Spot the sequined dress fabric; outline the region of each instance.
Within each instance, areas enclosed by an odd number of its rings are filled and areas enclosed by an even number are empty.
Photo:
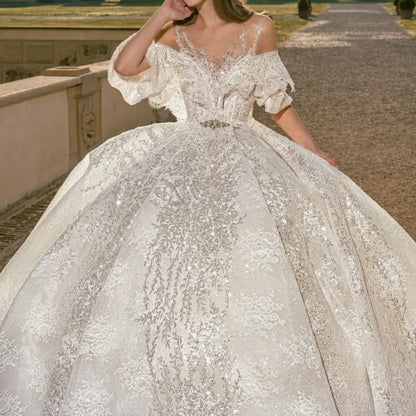
[[[178,120],[137,127],[114,136],[87,154],[71,172],[27,239],[0,274],[0,415],[15,416],[290,416],[412,416],[416,407],[416,243],[394,219],[346,175],[315,154],[252,118],[254,102],[275,114],[293,101],[286,89],[295,86],[277,51],[254,53],[263,19],[251,37],[244,30],[219,63],[193,44],[184,30],[175,29],[179,49],[152,40],[145,56],[151,67],[137,76],[125,77],[115,72],[114,61],[131,36],[117,47],[108,65],[108,80],[131,105],[147,99],[154,108],[169,108]]]

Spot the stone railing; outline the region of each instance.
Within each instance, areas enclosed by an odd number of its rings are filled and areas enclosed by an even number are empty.
[[[68,27],[64,28],[56,27],[0,27],[0,83],[41,75],[45,69],[58,66],[72,66],[85,65],[108,60],[119,43],[137,30],[129,27],[117,28],[107,27],[103,28],[93,27]]]
[[[6,83],[0,85],[0,211],[29,193],[49,183],[69,171],[91,150],[107,139],[132,128],[161,120],[167,113],[152,110],[146,100],[132,107],[124,102],[120,93],[109,85],[107,78],[107,61],[99,63],[75,67],[68,66],[51,68],[42,75]]]

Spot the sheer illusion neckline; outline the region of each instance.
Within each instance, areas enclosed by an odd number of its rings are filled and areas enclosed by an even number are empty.
[[[249,49],[248,44],[247,29],[245,24],[243,24],[242,28],[235,40],[232,41],[220,59],[212,59],[211,56],[212,56],[204,46],[197,47],[186,32],[180,29],[178,24],[174,26],[176,44],[178,45],[178,50],[168,45],[159,42],[157,43],[175,52],[180,54],[182,53],[196,60],[204,65],[211,72],[215,74],[222,73],[229,69],[240,60],[248,55],[255,56],[262,55],[260,54],[255,54],[256,48],[262,25],[263,19],[260,19],[256,26],[255,32],[252,44]],[[241,53],[235,53],[236,48],[241,46]],[[271,52],[275,51],[267,51]]]
[[[197,47],[191,39],[186,31],[180,30],[179,25],[175,26],[176,41],[180,50],[184,50],[189,52],[194,56],[198,57],[205,61],[207,64],[215,69],[220,69],[225,66],[225,63],[231,60],[236,59],[246,54],[248,49],[247,42],[247,36],[246,25],[243,26],[236,40],[231,41],[228,47],[220,58],[213,58],[213,54],[209,52],[206,47],[202,46]],[[235,49],[241,45],[242,50],[240,54],[235,54]],[[182,38],[184,39],[187,45],[183,44]]]

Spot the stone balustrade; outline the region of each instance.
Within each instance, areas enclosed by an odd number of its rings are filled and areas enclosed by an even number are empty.
[[[107,60],[99,63],[75,67],[67,66],[50,68],[42,75],[5,83],[0,85],[0,212],[21,198],[68,172],[83,158],[85,154],[109,138],[134,127],[157,121],[170,116],[163,112],[152,110],[146,100],[132,107],[124,102],[120,93],[109,85],[107,78]]]
[[[0,83],[9,82],[42,74],[45,69],[57,66],[72,66],[85,65],[108,60],[119,43],[139,28],[95,27],[0,27]]]

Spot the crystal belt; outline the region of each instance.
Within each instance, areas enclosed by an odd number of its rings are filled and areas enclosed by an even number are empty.
[[[213,129],[215,129],[221,127],[227,127],[231,125],[229,123],[218,120],[205,120],[207,121],[199,122],[199,124],[205,127],[209,127]]]

